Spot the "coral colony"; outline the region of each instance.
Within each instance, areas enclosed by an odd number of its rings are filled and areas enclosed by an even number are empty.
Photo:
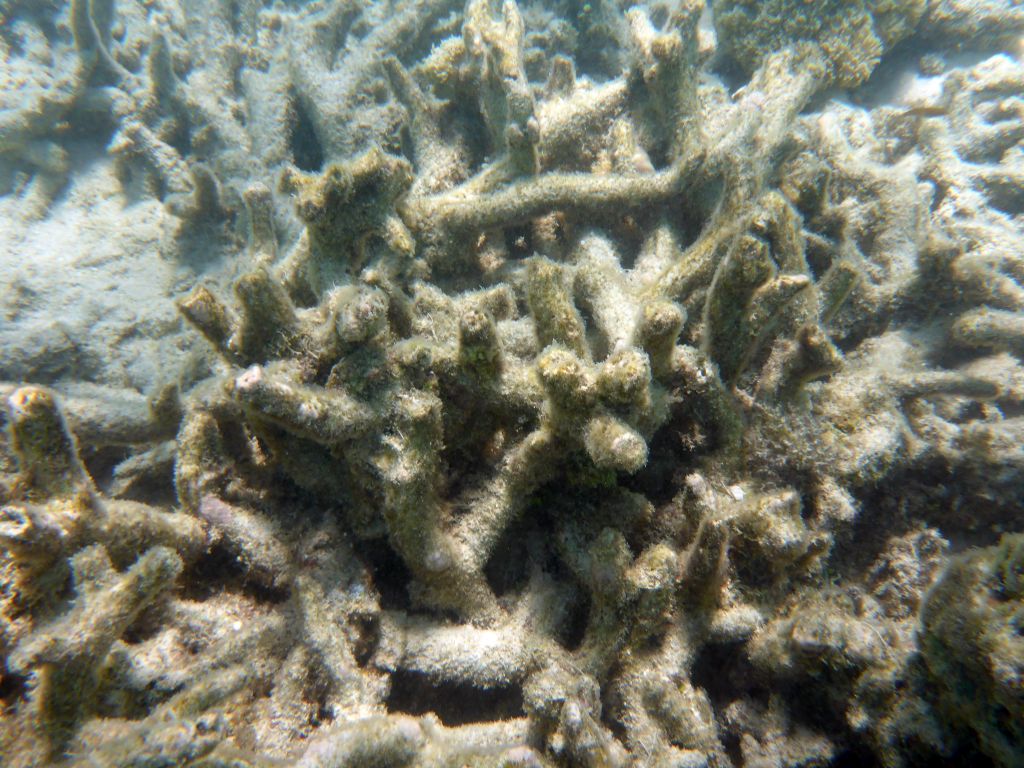
[[[729,0],[668,2],[445,0],[293,2],[165,0],[4,1],[0,158],[23,174],[22,193],[43,215],[75,172],[68,144],[74,131],[106,130],[106,155],[127,195],[162,200],[180,252],[211,242],[231,259],[182,287],[176,305],[208,367],[145,394],[100,385],[3,384],[7,430],[0,444],[0,761],[6,766],[396,768],[400,766],[776,768],[804,766],[1024,765],[1024,450],[1024,69],[1013,48],[1024,31],[1024,7],[1013,0]],[[941,86],[887,100],[862,97],[899,62],[924,69]]]

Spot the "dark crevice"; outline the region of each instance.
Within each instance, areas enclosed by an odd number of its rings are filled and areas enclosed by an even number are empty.
[[[832,265],[837,254],[837,248],[825,238],[820,239],[814,238],[805,238],[805,257],[813,276],[816,281],[822,277]]]
[[[577,299],[574,303],[581,318],[587,334],[587,340],[594,361],[598,363],[603,362],[609,352],[608,338],[598,330],[599,326],[596,323],[590,302]]]
[[[558,639],[566,650],[570,652],[578,650],[582,644],[586,633],[591,606],[591,601],[588,593],[581,590],[578,594],[579,598],[570,605],[562,634]]]
[[[361,667],[366,667],[378,647],[380,639],[380,624],[378,615],[361,615],[353,618],[350,622],[356,634],[353,650],[353,654],[357,663]]]
[[[621,269],[625,271],[634,269],[642,248],[646,241],[645,233],[653,231],[657,225],[657,219],[653,216],[641,212],[623,214],[617,221],[613,234],[613,247],[618,252]]]
[[[385,539],[373,539],[359,542],[359,552],[370,571],[374,585],[380,596],[380,605],[383,610],[410,610],[411,603],[408,591],[408,586],[412,579],[412,575],[402,559],[398,556]]]
[[[118,499],[130,500],[155,506],[174,506],[177,500],[174,482],[174,461],[169,459],[164,464],[156,464],[128,480],[118,476],[117,471],[123,462],[136,456],[134,449],[121,446],[109,446],[95,449],[83,448],[79,451],[87,471],[101,491]],[[114,488],[120,481],[124,485],[119,491]]]
[[[403,124],[399,130],[398,139],[401,149],[400,155],[416,166],[417,160],[414,142],[409,125]]]
[[[636,474],[623,478],[621,485],[629,490],[644,495],[654,506],[661,506],[671,501],[680,491],[681,481],[698,452],[704,450],[705,446],[701,441],[705,439],[692,421],[680,418],[658,431],[649,442],[649,457],[646,465]]]
[[[382,82],[374,82],[369,85],[367,92],[377,106],[386,106],[391,100],[391,93],[386,84]]]
[[[999,536],[991,527],[998,522],[1017,519],[1018,494],[1012,493],[1013,479],[1001,481],[992,473],[961,465],[951,465],[939,459],[910,471],[900,472],[876,486],[853,490],[861,511],[850,532],[849,543],[836,548],[833,553],[833,564],[843,574],[862,573],[883,552],[891,539],[923,524],[937,528],[957,552],[973,546],[991,546]]]
[[[316,728],[334,721],[334,709],[330,704],[331,696],[334,685],[328,673],[321,667],[307,669],[304,677],[302,699],[312,705],[307,721],[310,726]]]
[[[1009,179],[998,178],[985,181],[982,185],[988,201],[992,207],[1001,212],[1010,216],[1017,216],[1024,212],[1024,189],[1016,183]]]
[[[744,643],[708,644],[699,653],[694,663],[691,677],[694,685],[704,690],[711,701],[720,721],[724,710],[735,701],[746,699],[765,704],[769,695],[756,681],[756,675],[746,655]],[[741,734],[731,728],[725,728],[722,733],[723,746],[736,766],[744,766],[740,744]]]
[[[528,579],[531,560],[525,526],[522,522],[508,529],[493,550],[493,554],[485,565],[484,572],[489,585],[494,592],[499,597],[522,588]]]
[[[237,558],[222,547],[217,546],[190,567],[180,580],[184,587],[181,596],[186,599],[201,601],[214,597],[228,584],[241,582],[244,576],[244,570]]]
[[[845,707],[848,702],[845,697],[837,696],[835,692],[849,689],[851,685],[850,675],[845,671],[830,669],[822,674],[799,682],[787,690],[786,686],[775,686],[775,691],[781,688],[786,700],[793,722],[805,724],[813,731],[830,735],[833,740],[842,744],[850,734],[846,722]],[[863,765],[878,765],[877,759],[873,759]]]
[[[5,669],[0,676],[0,713],[2,713],[2,709],[12,707],[19,702],[27,699],[28,689],[28,677],[12,673]]]
[[[292,119],[289,134],[289,144],[294,163],[301,170],[309,172],[318,172],[322,169],[325,158],[323,148],[316,134],[314,125],[300,98],[294,92],[291,96]]]
[[[79,452],[83,463],[89,475],[101,489],[106,489],[113,480],[113,473],[116,467],[132,455],[131,448],[124,446],[107,446],[95,447],[83,446]]]
[[[731,94],[750,83],[750,75],[732,55],[720,51],[712,61],[710,73],[717,76]]]
[[[179,153],[183,157],[189,157],[193,154],[192,147],[192,126],[187,114],[175,115],[178,119],[171,121],[172,131],[169,135],[162,137],[165,142]],[[163,190],[161,194],[166,194],[166,190]]]
[[[871,768],[875,766],[881,768],[882,764],[877,757],[867,747],[860,745],[855,745],[847,748],[837,754],[831,764],[832,768]],[[915,765],[921,765],[916,762]]]
[[[167,621],[163,605],[157,604],[142,611],[133,623],[121,635],[120,640],[129,645],[138,645],[157,636],[163,629]]]
[[[510,719],[524,716],[522,691],[518,685],[488,689],[481,689],[467,683],[435,682],[422,673],[399,670],[391,676],[391,688],[386,703],[388,713],[400,713],[418,716],[433,713],[448,727]]]
[[[504,230],[505,244],[510,257],[517,259],[521,259],[525,258],[533,253],[534,249],[532,241],[532,233],[529,225],[518,225],[509,227]]]
[[[228,3],[227,10],[228,22],[234,37],[238,37],[240,33],[240,10],[238,0],[232,0]]]
[[[735,700],[748,696],[757,700],[767,699],[766,693],[762,690],[757,681],[757,676],[747,657],[744,643],[729,643],[727,644],[710,644],[703,647],[695,660],[691,677],[693,684],[706,692],[716,710],[722,710]]]
[[[997,401],[1003,417],[1006,419],[1016,418],[1024,416],[1024,402],[1017,401],[1010,399],[1001,400]]]
[[[237,97],[242,97],[244,93],[244,80],[245,66],[244,62],[237,62],[232,71],[232,93]],[[240,109],[232,112],[242,126],[246,125],[248,121],[248,115],[246,110]]]
[[[151,474],[133,481],[128,488],[118,494],[116,498],[145,504],[156,507],[174,507],[178,500],[173,471],[173,465],[167,467],[165,471]]]
[[[333,710],[326,701],[326,694],[325,700],[319,703],[315,714],[311,714],[309,720],[309,725],[315,728],[331,723],[334,719],[333,714]]]
[[[208,553],[185,571],[179,582],[185,586],[181,594],[183,598],[200,602],[217,596],[225,591],[238,591],[260,603],[280,604],[289,598],[288,590],[269,587],[249,581],[243,565],[237,556],[221,545],[216,545]]]

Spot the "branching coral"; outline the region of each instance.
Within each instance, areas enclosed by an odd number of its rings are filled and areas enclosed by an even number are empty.
[[[863,83],[888,49],[913,33],[928,4],[850,3],[712,3],[720,38],[751,76],[731,93],[707,66],[719,64],[700,0],[657,6],[571,5],[561,23],[541,30],[552,8],[473,0],[461,11],[446,1],[394,5],[214,3],[205,17],[191,4],[152,3],[148,33],[134,4],[115,35],[109,3],[72,4],[76,62],[88,69],[80,108],[107,116],[124,187],[166,202],[179,257],[208,240],[241,250],[229,281],[199,283],[177,306],[213,350],[206,380],[145,399],[98,388],[5,387],[8,432],[0,452],[3,621],[0,639],[12,715],[0,728],[0,746],[21,765],[382,766],[652,766],[809,765],[869,754],[888,767],[980,751],[1006,763],[1021,734],[993,719],[1014,679],[1008,652],[992,674],[970,661],[992,643],[960,634],[991,601],[1020,602],[1017,539],[950,561],[950,541],[986,542],[992,525],[1020,506],[1022,367],[1019,235],[1020,66],[1003,57],[949,73],[935,101],[867,109],[817,99],[831,87]],[[142,502],[145,476],[169,484],[171,456],[177,510]],[[942,685],[946,665],[986,693],[973,708]],[[587,57],[588,39],[614,49]]]
[[[69,168],[68,154],[58,141],[54,129],[86,96],[94,75],[113,66],[107,48],[112,20],[112,2],[77,0],[61,10],[58,19],[52,18],[55,9],[45,4],[39,7],[13,3],[0,17],[0,56],[4,62],[0,73],[5,83],[0,101],[0,156],[16,159],[36,172],[36,182],[26,192],[38,199],[36,213],[41,214],[52,197],[64,185]]]
[[[922,648],[929,671],[940,690],[940,702],[956,725],[967,729],[982,751],[999,765],[1013,765],[1018,761],[1023,736],[1020,725],[1021,638],[1019,628],[1021,620],[1022,544],[1020,535],[1005,535],[997,546],[978,551],[951,563],[930,595],[922,613],[923,634]]]
[[[726,51],[746,69],[759,64],[765,53],[798,42],[819,48],[828,62],[829,80],[844,86],[858,85],[868,78],[886,51],[913,33],[928,4],[925,0],[897,3],[886,0],[872,0],[845,3],[828,0],[814,0],[796,5],[779,0],[759,3],[748,0],[714,0],[715,24]]]

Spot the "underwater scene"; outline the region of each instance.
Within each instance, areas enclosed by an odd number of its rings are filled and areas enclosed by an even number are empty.
[[[787,768],[1024,767],[1024,0],[0,0],[0,767],[9,768]]]

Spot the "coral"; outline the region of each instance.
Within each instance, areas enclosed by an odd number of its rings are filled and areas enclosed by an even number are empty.
[[[21,387],[7,398],[8,419],[12,448],[18,462],[18,477],[3,509],[2,537],[8,554],[21,562],[31,575],[22,588],[45,596],[41,586],[51,579],[44,574],[56,566],[59,573],[62,563],[80,549],[96,542],[104,545],[106,553],[117,565],[126,566],[152,546],[161,545],[173,548],[191,561],[207,546],[204,528],[193,519],[127,500],[105,499],[97,494],[92,481],[81,462],[75,441],[52,392],[38,387]]]
[[[770,694],[767,710],[754,698],[738,699],[726,708],[726,723],[740,738],[745,760],[831,760],[843,743],[836,738],[842,730],[834,725],[843,722],[848,730],[870,744],[880,764],[887,766],[913,765],[924,759],[949,758],[954,750],[945,725],[933,706],[934,696],[917,658],[916,634],[918,611],[947,561],[945,542],[932,531],[921,531],[891,540],[869,571],[874,586],[869,594],[852,585],[844,592],[811,590],[795,597],[786,612],[768,623],[750,639],[747,650],[752,667],[776,684],[783,683],[799,691],[808,701],[789,704],[775,693]],[[795,721],[787,706],[802,707],[809,704],[822,710],[822,721],[834,724],[823,732]],[[920,554],[920,560],[908,553],[913,548]]]
[[[906,713],[929,707],[923,698],[901,699],[897,680],[911,679],[912,620],[936,568],[922,572],[911,595],[893,599],[894,581],[875,575],[892,616],[838,595],[764,613],[794,579],[812,582],[858,512],[844,484],[863,489],[908,459],[896,441],[880,459],[874,436],[844,441],[818,426],[806,454],[833,467],[810,471],[818,516],[809,518],[795,489],[729,478],[738,441],[752,458],[777,428],[789,457],[808,396],[826,424],[864,410],[841,399],[864,390],[858,375],[877,375],[873,357],[841,374],[845,358],[831,339],[871,334],[918,285],[912,254],[929,243],[928,203],[914,163],[903,164],[902,185],[865,217],[843,198],[874,183],[883,191],[891,170],[845,143],[850,117],[802,127],[782,166],[775,148],[813,90],[833,78],[815,51],[785,52],[766,60],[734,104],[697,89],[696,7],[681,10],[663,31],[632,11],[633,65],[614,100],[573,101],[582,86],[564,66],[558,89],[523,97],[522,22],[514,5],[472,7],[462,35],[418,70],[390,61],[388,75],[410,112],[411,168],[375,152],[294,184],[309,238],[276,272],[291,294],[264,300],[236,288],[247,325],[284,334],[239,356],[246,323],[206,291],[195,293],[182,309],[231,362],[246,364],[211,401],[198,399],[180,439],[179,493],[184,501],[228,491],[222,474],[201,469],[235,465],[243,476],[266,458],[250,448],[224,453],[231,431],[252,431],[276,467],[309,493],[344,497],[352,530],[372,540],[384,535],[408,570],[411,607],[458,618],[458,624],[394,613],[383,619],[372,663],[392,675],[492,690],[521,689],[535,750],[577,764],[619,764],[628,753],[653,759],[725,761],[721,728],[739,728],[753,751],[773,749],[763,715],[719,721],[709,698],[694,681],[696,657],[710,644],[739,643],[772,680],[829,680],[829,708],[848,703],[847,727],[897,764],[901,737],[941,754],[945,744]],[[671,538],[649,538],[653,509],[622,489],[588,500],[593,488],[616,489],[618,477],[647,475],[660,434],[668,423],[703,432],[711,475],[692,474],[672,504]],[[912,415],[906,403],[940,394],[990,398],[999,391],[984,374],[917,374],[874,384],[885,436],[897,441]],[[560,587],[534,573],[511,594],[498,595],[488,574],[510,532],[526,530],[526,549],[547,548],[531,536],[541,522],[553,527],[552,554],[574,578]],[[471,92],[493,161],[477,168],[459,139],[438,147],[446,95]],[[561,646],[564,617],[526,618],[567,588],[587,594],[587,621],[575,650]],[[570,125],[612,124],[607,145],[570,153],[547,141]],[[686,189],[710,220],[688,247],[668,210]],[[839,747],[808,730],[789,749],[829,756]],[[544,249],[514,271],[514,232]],[[837,232],[836,221],[851,221],[836,246],[807,236],[808,227]],[[654,221],[653,231],[628,247],[630,220]],[[372,167],[392,169],[369,184],[343,182]],[[308,471],[313,465],[343,470],[339,485]],[[808,139],[800,155],[801,129],[835,137],[833,144]],[[587,222],[614,209],[623,217],[602,228]],[[813,195],[814,173],[828,182],[827,196]],[[489,67],[507,68],[503,82],[490,80]],[[256,272],[237,283],[266,282],[268,273]],[[466,289],[474,273],[490,287]],[[623,736],[621,745],[604,724],[609,719]],[[770,716],[787,722],[784,703]],[[780,192],[766,183],[778,171]]]
[[[961,0],[935,0],[929,4],[922,22],[921,34],[925,36],[942,38],[962,44],[973,44],[1011,41],[1024,26],[1024,12],[1015,2],[1004,0],[986,0],[982,2],[965,2]]]
[[[345,724],[330,730],[315,741],[296,764],[304,768],[328,768],[332,766],[353,766],[429,764],[436,760],[458,760],[461,764],[499,767],[543,765],[539,756],[527,746],[513,746],[526,740],[525,722],[510,721],[487,728],[474,727],[446,728],[432,718],[417,719],[402,716],[365,719]]]
[[[15,479],[5,491],[2,526],[5,594],[3,641],[7,677],[29,685],[28,700],[0,731],[5,754],[16,756],[12,765],[32,765],[64,754],[101,755],[104,764],[121,765],[148,755],[178,755],[177,760],[241,760],[226,742],[225,724],[210,708],[264,683],[283,665],[291,645],[284,643],[287,617],[304,625],[303,642],[290,656],[300,699],[268,702],[278,723],[290,723],[279,749],[284,751],[309,720],[311,712],[300,704],[310,664],[324,670],[321,707],[373,706],[381,694],[370,674],[362,696],[351,688],[358,666],[352,644],[361,642],[355,624],[351,640],[337,636],[338,622],[369,620],[376,610],[372,591],[354,567],[354,557],[334,559],[344,543],[330,525],[304,531],[296,556],[271,522],[212,497],[202,498],[197,516],[165,511],[144,504],[107,498],[96,491],[53,392],[37,387],[21,387],[7,398],[10,446],[17,462]],[[218,552],[237,561],[242,583],[273,592],[289,589],[294,598],[279,611],[266,611],[241,592],[199,601],[172,591],[183,570]],[[115,417],[93,425],[98,440],[115,438],[125,425]],[[78,597],[67,605],[60,586],[70,577]],[[295,574],[294,556],[303,562],[303,574]],[[350,585],[351,595],[338,593],[338,583]],[[77,405],[79,419],[89,411]],[[272,740],[270,728],[261,738]]]
[[[389,249],[403,255],[411,255],[414,245],[404,224],[394,213],[394,201],[405,193],[412,180],[412,173],[407,163],[400,159],[387,156],[375,148],[347,164],[333,165],[322,176],[308,177],[288,173],[282,183],[297,196],[298,215],[308,225],[310,256],[303,275],[310,290],[315,294],[340,281],[341,276],[325,270],[341,262],[356,274],[366,260],[366,244],[371,237],[379,237]]]
[[[4,501],[0,534],[4,547],[4,564],[11,569],[4,582],[17,606],[41,618],[30,627],[16,621],[6,624],[2,642],[8,647],[6,666],[10,674],[32,678],[32,691],[24,715],[34,717],[42,737],[36,744],[17,733],[24,719],[16,717],[2,735],[6,752],[19,755],[17,764],[29,764],[41,754],[60,755],[82,721],[96,712],[105,687],[108,666],[114,647],[126,630],[172,586],[186,562],[193,562],[208,546],[204,527],[193,519],[134,502],[100,498],[80,460],[76,443],[52,392],[38,387],[21,387],[7,398],[10,443],[18,463],[18,479]],[[77,597],[68,609],[48,621],[41,620],[60,606],[60,589],[70,570]]]
[[[744,765],[757,766],[780,765],[805,765],[828,764],[835,757],[835,747],[824,735],[810,732],[798,724],[793,724],[783,702],[777,697],[772,697],[766,706],[754,701],[735,701],[726,711],[726,719],[729,727],[738,733],[742,733],[740,748]]]
[[[875,66],[897,66],[901,40],[936,56],[950,40],[969,48],[1017,29],[1015,14],[966,21],[959,3],[681,1],[670,6],[504,0],[299,3],[77,0],[69,4],[0,3],[10,55],[49,58],[32,76],[72,78],[48,91],[26,80],[25,101],[0,128],[0,156],[24,184],[61,179],[61,157],[87,135],[95,153],[74,157],[115,168],[119,194],[156,205],[164,228],[160,255],[178,271],[168,295],[196,346],[143,396],[125,379],[85,384],[26,363],[25,378],[55,385],[6,384],[0,460],[0,751],[16,765],[349,766],[783,766],[870,762],[892,768],[979,756],[1011,766],[1018,750],[1020,553],[1019,521],[1024,425],[1020,63],[1006,54],[949,67],[925,88],[881,104]],[[34,302],[31,289],[14,287],[10,318]]]
[[[55,752],[59,753],[79,721],[93,712],[98,683],[114,642],[130,626],[139,613],[170,588],[182,568],[181,560],[169,549],[159,547],[148,550],[123,574],[116,574],[102,546],[94,545],[79,552],[70,560],[78,598],[68,613],[51,626],[43,628],[14,648],[8,658],[8,666],[16,673],[33,673],[32,705],[37,711],[36,716]]]
[[[883,54],[912,33],[928,6],[926,0],[914,0],[908,3],[895,3],[888,0],[860,0],[856,2],[835,2],[831,0],[815,0],[811,2],[790,2],[786,0],[772,0],[760,3],[749,0],[713,0],[716,29],[724,49],[746,69],[759,65],[766,51],[775,51],[797,42],[812,45],[820,49],[828,63],[829,79],[842,86],[854,86],[866,80],[879,62]]]
[[[55,139],[52,128],[69,113],[84,93],[101,57],[111,21],[110,4],[81,0],[61,9],[59,25],[70,28],[74,35],[71,41],[59,34],[51,18],[53,7],[13,4],[4,10],[0,49],[4,63],[3,74],[5,85],[0,103],[0,156],[17,156],[25,164],[40,171],[40,186],[48,189],[51,194],[62,186],[68,170],[68,154]]]
[[[997,546],[975,551],[951,562],[929,595],[922,610],[922,654],[939,691],[939,700],[943,713],[954,726],[965,730],[981,751],[1001,767],[1018,764],[1023,734],[1020,727],[1022,698],[1020,689],[1022,649],[1020,626],[1022,619],[1022,581],[1024,542],[1020,535],[1004,535]]]

